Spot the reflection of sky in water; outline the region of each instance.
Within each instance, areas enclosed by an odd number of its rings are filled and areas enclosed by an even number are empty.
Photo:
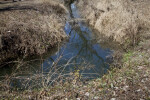
[[[65,29],[66,34],[69,36],[70,36],[69,41],[64,45],[58,49],[59,51],[55,50],[58,48],[54,48],[54,51],[49,54],[47,54],[51,56],[49,58],[45,59],[41,68],[41,63],[42,63],[41,59],[36,61],[32,63],[32,61],[27,64],[27,66],[31,65],[31,69],[27,67],[26,69],[26,63],[24,67],[22,67],[21,72],[19,75],[20,76],[24,76],[29,77],[31,76],[35,73],[41,73],[41,69],[42,67],[44,72],[48,72],[51,71],[53,75],[54,70],[53,72],[54,67],[51,67],[52,63],[57,60],[60,56],[61,55],[63,56],[59,61],[57,65],[58,69],[59,68],[63,65],[64,65],[71,59],[72,59],[69,64],[65,69],[62,74],[66,74],[70,72],[81,68],[79,66],[87,68],[84,70],[80,70],[80,73],[85,73],[81,75],[85,77],[94,77],[94,78],[98,77],[98,75],[94,75],[90,73],[98,73],[99,75],[103,75],[109,67],[105,62],[107,61],[106,56],[110,55],[111,51],[110,49],[105,49],[101,48],[100,44],[96,43],[95,38],[93,33],[92,35],[92,30],[88,27],[82,22],[76,22],[75,25],[71,24],[68,22],[66,22]],[[75,5],[73,4],[71,5],[72,9],[72,15],[73,17],[78,19],[80,17],[77,10]],[[13,86],[21,86],[23,84],[21,79],[11,79],[14,81],[10,83]],[[1,71],[0,76],[2,76],[6,73],[11,73],[15,70],[11,69],[6,70],[5,68]],[[87,69],[89,64],[94,66],[94,68]],[[62,68],[61,67],[60,72],[62,72]],[[57,51],[55,54],[53,53],[56,51]],[[55,77],[54,75],[54,78],[57,78],[57,76]]]
[[[55,61],[62,53],[63,55],[63,56],[60,60],[58,64],[58,65],[62,65],[67,63],[67,61],[73,57],[74,57],[72,61],[71,62],[77,63],[81,63],[83,62],[83,58],[87,63],[89,63],[95,66],[94,70],[90,69],[91,70],[86,70],[83,72],[88,73],[95,73],[94,71],[98,72],[100,74],[104,74],[102,73],[108,69],[108,65],[104,62],[106,62],[106,56],[107,56],[112,52],[108,49],[105,49],[101,48],[99,44],[95,43],[92,42],[92,38],[94,38],[94,37],[91,31],[84,23],[80,22],[77,23],[78,25],[79,26],[74,29],[69,23],[70,22],[66,22],[65,30],[66,34],[70,36],[69,42],[67,43],[63,46],[60,49],[56,54],[52,56],[43,63],[44,67],[44,69],[48,69],[46,68],[51,66],[51,64],[49,62]],[[75,5],[73,4],[71,5],[72,11],[72,15],[73,13],[74,18],[80,18],[80,17],[77,10]],[[66,69],[69,73],[69,70],[73,69],[73,65],[69,65]]]

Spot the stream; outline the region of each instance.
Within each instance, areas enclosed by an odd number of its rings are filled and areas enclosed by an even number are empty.
[[[21,62],[21,66],[25,66],[19,69],[19,71],[14,69],[11,66],[9,69],[3,68],[1,70],[0,76],[12,75],[11,78],[10,85],[13,87],[30,88],[34,87],[33,85],[35,84],[39,86],[40,88],[40,85],[48,85],[60,80],[61,79],[66,80],[64,79],[69,78],[73,79],[75,77],[80,77],[81,80],[88,80],[98,78],[102,76],[106,73],[109,68],[109,63],[111,62],[107,59],[112,53],[113,52],[111,49],[107,48],[102,48],[100,44],[97,41],[97,36],[95,35],[93,30],[83,21],[76,21],[78,22],[72,21],[74,22],[67,21],[64,29],[66,33],[69,37],[69,40],[66,42],[53,49],[43,57],[42,56],[37,59],[33,59],[33,58],[27,60],[22,64]],[[71,5],[72,15],[75,18],[73,19],[77,19],[81,18],[76,7],[74,3]],[[17,75],[15,75],[11,73],[15,73],[18,72]],[[74,73],[79,73],[79,76],[78,76]],[[31,83],[32,87],[31,87]]]

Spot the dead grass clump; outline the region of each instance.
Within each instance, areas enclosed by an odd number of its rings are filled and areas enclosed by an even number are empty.
[[[116,41],[122,43],[123,43],[128,40],[129,40],[130,43],[130,39],[129,38],[133,39],[133,43],[135,43],[136,39],[137,38],[135,38],[138,32],[139,25],[138,24],[135,19],[137,19],[134,16],[129,13],[125,12],[113,11],[114,12],[109,12],[102,15],[101,18],[100,18],[96,21],[95,28],[99,30],[102,34],[104,34],[109,37],[111,37]],[[118,14],[119,13],[121,14]]]
[[[1,8],[0,15],[1,19],[0,20],[0,38],[1,51],[6,52],[7,52],[7,55],[12,54],[19,55],[17,54],[29,55],[38,54],[42,54],[46,52],[49,49],[57,44],[57,43],[62,41],[66,36],[64,30],[63,30],[65,22],[65,16],[66,10],[61,4],[54,2],[56,3],[45,1],[47,0],[43,1],[40,0],[39,2],[34,1],[28,2],[23,2],[17,5],[16,7],[16,4],[11,4],[8,9]],[[1,58],[5,58],[6,55],[2,55]]]
[[[82,15],[88,19],[90,24],[96,28],[100,33],[100,34],[104,34],[109,37],[113,38],[113,39],[121,44],[126,45],[134,45],[141,39],[139,38],[141,34],[149,33],[150,25],[150,13],[149,15],[150,5],[149,7],[150,1],[148,0],[125,0],[89,0],[80,0],[77,4],[80,9],[81,13],[83,13]],[[88,9],[88,10],[84,12],[84,9]],[[85,7],[82,6],[85,5]]]

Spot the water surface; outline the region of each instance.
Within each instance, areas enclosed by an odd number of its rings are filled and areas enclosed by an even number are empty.
[[[76,72],[80,73],[81,79],[92,79],[97,78],[101,76],[105,73],[106,73],[109,68],[108,62],[107,61],[107,57],[113,52],[108,48],[102,48],[100,44],[96,41],[96,36],[92,29],[85,23],[87,22],[79,21],[70,21],[70,20],[66,22],[65,29],[64,29],[66,33],[69,37],[69,40],[62,45],[52,49],[50,53],[48,53],[44,59],[43,57],[36,59],[31,59],[30,61],[26,61],[26,62],[23,68],[15,78],[12,77],[12,82],[10,82],[12,86],[22,86],[22,80],[27,80],[29,77],[29,80],[33,80],[39,75],[43,75],[43,78],[48,78],[44,76],[52,76],[48,79],[45,80],[53,82],[53,80],[58,79],[59,76],[68,77],[72,72],[72,74]],[[73,3],[71,6],[72,11],[72,15],[74,19],[78,19],[81,17],[80,16],[76,7]],[[10,68],[9,70],[4,68],[1,76],[6,74],[7,73],[12,73],[12,69]]]

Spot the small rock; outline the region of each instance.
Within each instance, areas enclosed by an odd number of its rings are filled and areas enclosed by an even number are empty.
[[[139,71],[140,70],[143,69],[143,66],[138,66]]]
[[[114,86],[112,82],[111,84],[111,88],[115,87]]]
[[[97,96],[93,98],[96,100],[100,98]]]
[[[77,100],[80,100],[80,98],[77,98]]]
[[[147,90],[148,90],[148,87],[145,86],[144,89]]]
[[[117,90],[120,88],[118,87],[113,87]]]
[[[142,89],[138,89],[137,92],[140,92],[141,90]]]
[[[68,98],[65,98],[65,100],[68,100]]]
[[[144,77],[147,77],[149,75],[145,74],[144,73]]]
[[[128,91],[127,90],[129,86],[124,86],[123,89],[124,91]]]
[[[139,100],[145,100],[143,99],[139,98],[141,99]]]
[[[109,100],[116,100],[116,98],[112,98]]]
[[[85,94],[85,96],[89,96],[90,95],[87,91]]]
[[[27,97],[30,99],[31,99],[31,96]]]
[[[9,33],[12,31],[7,31]]]
[[[145,82],[143,78],[141,81],[143,84]]]

